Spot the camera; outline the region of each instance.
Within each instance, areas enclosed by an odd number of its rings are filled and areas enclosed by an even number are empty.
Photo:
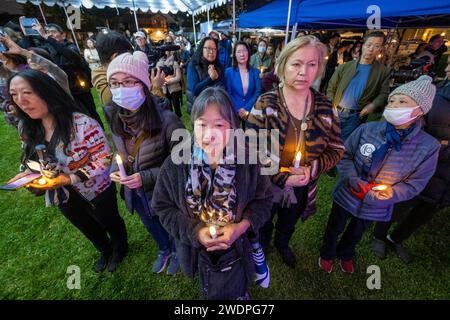
[[[164,72],[165,76],[170,76],[174,75],[174,68],[170,66],[163,65],[163,66],[158,67],[160,70]]]
[[[152,47],[151,50],[150,54],[148,55],[149,61],[149,69],[151,72],[151,69],[155,68],[156,65],[160,58],[164,56],[166,51],[178,51],[181,47],[177,45],[167,44],[166,45],[162,45],[157,47]],[[172,70],[164,70],[162,69],[163,67],[160,68],[165,72],[166,75],[173,75],[173,67]],[[166,72],[166,71],[170,73],[166,73]]]
[[[390,76],[393,81],[393,87],[396,87],[400,85],[408,82],[413,81],[423,75],[428,75],[431,77],[435,76],[429,68],[431,65],[429,57],[423,57],[421,58],[412,60],[409,65],[400,67],[398,70],[392,70]]]

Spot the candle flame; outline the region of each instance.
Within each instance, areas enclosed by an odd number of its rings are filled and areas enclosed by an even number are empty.
[[[302,156],[301,151],[299,151],[296,153],[295,160],[300,161]]]
[[[38,180],[38,184],[43,185],[44,185],[48,182],[43,178],[41,178]]]
[[[123,164],[122,159],[118,153],[116,156],[116,160],[117,164],[122,164],[122,162]]]
[[[383,191],[387,189],[389,187],[386,185],[382,184],[380,185],[375,186],[371,189],[373,190],[378,191]]]
[[[214,225],[212,225],[209,227],[209,231],[212,239],[215,239],[217,237],[217,233],[216,228]]]

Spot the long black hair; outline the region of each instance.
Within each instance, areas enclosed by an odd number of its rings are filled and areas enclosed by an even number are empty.
[[[67,149],[70,142],[73,130],[73,112],[82,112],[71,96],[67,94],[55,80],[46,74],[35,70],[29,69],[11,76],[8,82],[8,91],[12,80],[16,77],[20,77],[28,82],[34,93],[42,99],[47,105],[48,111],[55,119],[55,129],[48,150],[53,154],[56,145],[62,142],[64,151],[67,155]],[[45,130],[40,119],[32,119],[23,111],[17,106],[17,114],[20,121],[21,135],[25,142],[24,159],[28,159],[33,153],[36,145],[45,143]]]
[[[250,70],[251,66],[250,65],[251,49],[249,45],[244,41],[239,41],[234,45],[233,54],[233,68],[237,68],[238,66],[238,64],[236,56],[237,47],[240,45],[245,47],[248,53],[248,59],[246,64],[247,70]]]
[[[139,121],[139,126],[145,134],[151,137],[155,136],[160,133],[162,125],[162,120],[159,114],[159,111],[155,105],[150,92],[147,86],[143,85],[143,89],[146,99],[140,109],[136,112],[135,116]],[[123,108],[113,102],[113,106],[111,116],[111,131],[115,134],[125,138],[130,135],[126,132],[125,132],[123,123],[119,115],[121,111],[124,112]]]
[[[217,40],[211,37],[207,36],[207,37],[203,38],[197,48],[191,60],[191,62],[195,65],[200,66],[202,69],[205,68],[207,69],[210,64],[213,64],[218,71],[222,73],[222,67],[219,61],[219,44]],[[207,41],[210,40],[214,42],[216,46],[217,51],[216,52],[216,58],[214,62],[210,62],[206,60],[203,56],[203,50],[205,42]]]

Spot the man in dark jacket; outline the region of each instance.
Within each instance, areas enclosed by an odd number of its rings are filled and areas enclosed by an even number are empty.
[[[450,97],[450,57],[449,55],[448,64],[445,70],[448,78],[438,85],[436,95],[433,101],[433,106],[427,117],[426,131],[437,139],[441,144],[438,163],[435,173],[425,188],[419,196],[409,201],[397,205],[394,211],[393,219],[389,222],[383,223],[377,223],[374,232],[374,237],[372,241],[372,249],[375,255],[383,259],[386,254],[386,245],[392,247],[403,262],[408,263],[412,261],[412,257],[403,246],[402,242],[409,238],[414,232],[431,220],[434,215],[443,208],[450,206]],[[400,221],[394,230],[388,235],[389,229],[393,222],[398,220]],[[400,220],[402,212],[409,212],[404,220]]]
[[[159,59],[158,58],[155,50],[153,47],[152,43],[147,40],[147,38],[146,34],[142,31],[139,31],[135,33],[135,43],[136,41],[135,51],[140,51],[144,52],[147,56],[149,63],[150,67],[154,67]]]
[[[66,36],[62,27],[56,24],[47,24],[45,32],[42,26],[38,25],[36,28],[44,39],[46,39],[45,47],[50,53],[56,64],[67,74],[71,93],[75,100],[83,106],[90,116],[102,124],[101,120],[96,110],[95,103],[90,91],[92,87],[90,70],[89,66],[80,53],[76,45],[66,39]]]

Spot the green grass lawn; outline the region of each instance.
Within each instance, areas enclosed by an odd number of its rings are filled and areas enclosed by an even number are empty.
[[[55,208],[45,208],[43,197],[36,197],[24,190],[14,192],[0,191],[0,299],[199,299],[198,281],[187,278],[181,274],[171,278],[165,274],[155,275],[151,273],[151,265],[157,253],[156,247],[137,215],[131,215],[126,211],[124,203],[120,200],[120,211],[125,220],[129,235],[130,253],[116,272],[96,274],[91,270],[97,254],[89,242]],[[318,212],[304,223],[299,223],[292,241],[292,246],[298,258],[298,266],[293,270],[283,265],[278,254],[272,249],[268,255],[268,260],[271,270],[271,284],[269,289],[263,289],[253,286],[250,293],[254,299],[448,299],[450,295],[450,210],[443,211],[428,225],[405,243],[416,258],[411,265],[405,266],[391,252],[386,260],[380,261],[371,252],[369,246],[370,231],[362,240],[356,258],[356,273],[351,276],[343,274],[337,267],[332,274],[326,274],[317,267],[318,252],[331,204],[331,193],[335,182],[323,177],[319,183]],[[5,182],[17,173],[20,156],[20,145],[16,131],[0,119],[0,143],[2,147],[0,159],[0,182]],[[381,290],[369,290],[366,285],[367,277],[366,270],[369,265],[378,265],[381,270]],[[81,289],[69,290],[66,285],[68,276],[67,269],[71,264],[81,268]],[[183,121],[188,124],[188,117],[184,114]]]

